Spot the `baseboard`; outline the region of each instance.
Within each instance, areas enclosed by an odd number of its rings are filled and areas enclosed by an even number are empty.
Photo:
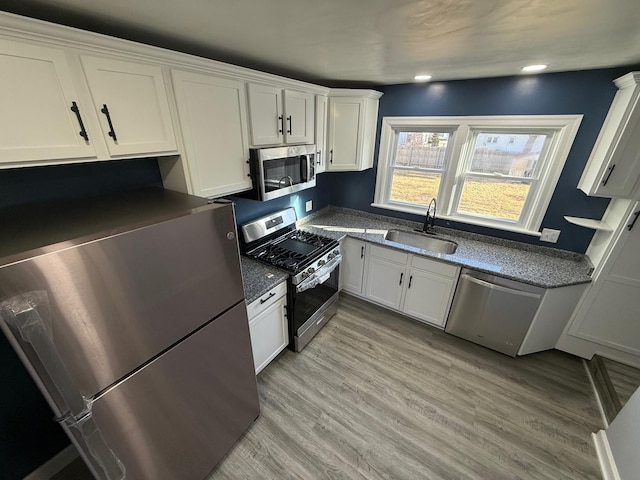
[[[605,429],[596,433],[592,433],[592,437],[593,439],[604,480],[621,480],[609,444]]]
[[[25,477],[23,480],[48,480],[63,469],[79,456],[76,447],[72,444],[71,444],[49,460]]]
[[[589,368],[588,361],[584,359],[582,359],[583,364],[593,392],[603,423],[605,429],[609,426],[609,422],[606,414],[604,408],[598,389],[593,378],[591,369]]]

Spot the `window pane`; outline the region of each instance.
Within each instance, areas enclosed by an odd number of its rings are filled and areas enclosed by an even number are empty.
[[[431,199],[437,197],[441,176],[436,173],[427,173],[412,171],[394,170],[390,195],[390,201],[415,204],[420,205],[427,206]]]
[[[504,175],[526,177],[533,177],[536,170],[536,166],[548,136],[544,134],[506,134],[482,132],[477,134],[470,171],[476,173],[496,173]]]
[[[527,196],[530,189],[530,184],[502,179],[471,179],[467,178],[464,183],[457,212],[507,220],[518,221]]]
[[[407,166],[419,168],[442,169],[444,166],[445,155],[450,134],[441,132],[398,132],[398,142],[395,154],[395,165],[402,166]]]

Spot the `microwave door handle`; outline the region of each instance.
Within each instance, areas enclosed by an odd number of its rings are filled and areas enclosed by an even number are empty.
[[[313,161],[310,155],[304,155],[305,160],[306,172],[301,171],[301,177],[303,182],[308,182],[313,179],[314,175],[314,168]],[[303,163],[300,163],[302,171]]]

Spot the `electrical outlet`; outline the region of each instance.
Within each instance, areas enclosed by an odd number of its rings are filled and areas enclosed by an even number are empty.
[[[311,211],[313,206],[312,204],[312,200],[310,200],[306,202],[306,207],[305,205],[306,210],[304,211],[309,212]]]
[[[558,230],[544,228],[541,233],[540,241],[542,241],[551,243],[555,243],[559,240],[558,239],[561,232],[562,231]]]

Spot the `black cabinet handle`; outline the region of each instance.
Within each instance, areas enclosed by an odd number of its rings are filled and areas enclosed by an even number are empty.
[[[331,149],[330,152],[330,162],[332,165],[333,161],[333,149]]]
[[[608,166],[606,177],[603,179],[602,184],[604,187],[607,184],[615,168],[616,164],[614,164],[609,167]]]
[[[264,304],[265,303],[271,298],[276,295],[274,292],[271,292],[268,296],[267,298],[263,299],[260,300],[260,304]]]
[[[411,288],[412,280],[412,276],[411,274],[409,281],[408,288]]]
[[[364,257],[364,251],[365,247],[363,246],[361,246],[361,259],[365,258]]]
[[[640,215],[640,210],[639,210],[634,213],[634,217],[630,224],[627,225],[628,230],[631,231],[633,228]]]
[[[287,131],[288,134],[292,134],[292,116],[287,116],[287,120],[289,124],[289,127]]]
[[[403,275],[403,273],[401,273],[400,278],[399,285],[402,285]]]
[[[88,143],[89,139],[89,138],[82,119],[81,116],[79,108],[74,100],[70,109],[75,113],[78,122],[81,130],[79,131],[79,135],[84,138]]]
[[[284,116],[280,115],[278,116],[278,120],[280,124],[280,128],[278,129],[278,133],[282,134],[284,129],[284,122],[283,117]]]
[[[103,108],[101,110],[102,113],[106,116],[110,130],[107,134],[112,138],[114,142],[117,142],[117,138],[116,133],[113,127],[112,121],[110,115],[110,113],[106,104],[103,104]]]

